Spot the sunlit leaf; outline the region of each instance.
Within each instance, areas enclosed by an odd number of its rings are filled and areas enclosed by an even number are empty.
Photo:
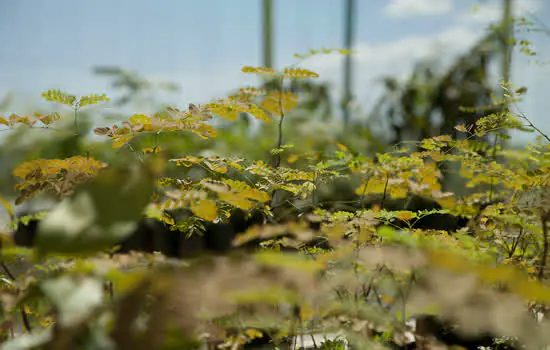
[[[213,200],[201,200],[197,202],[193,202],[191,205],[191,209],[195,215],[205,220],[210,221],[215,220],[218,216],[218,212],[216,204]]]

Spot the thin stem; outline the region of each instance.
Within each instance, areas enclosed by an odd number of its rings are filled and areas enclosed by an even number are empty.
[[[384,209],[384,205],[386,200],[387,194],[387,190],[389,182],[389,175],[387,174],[384,188],[382,200],[380,204],[380,209]],[[408,205],[405,207],[405,211],[407,209]]]
[[[32,331],[32,327],[30,325],[27,314],[24,308],[24,306],[21,306],[20,311],[23,324],[26,330],[26,331],[30,333]],[[13,281],[15,281],[15,277],[11,272],[6,264],[2,261],[0,264],[6,275]]]
[[[153,149],[155,150],[155,154],[156,154],[156,150],[158,146],[158,140],[159,132],[155,132],[154,135],[154,145]]]
[[[513,243],[509,253],[509,258],[511,258],[514,254],[520,242],[520,240],[524,237],[522,237],[524,232],[525,232],[523,227],[521,227],[520,230],[519,234],[517,235],[516,239],[513,240]]]
[[[277,152],[274,156],[274,161],[273,168],[279,168],[281,161],[281,154],[280,150],[282,146],[283,135],[282,132],[282,127],[285,115],[282,102],[283,96],[283,86],[284,76],[282,76],[280,80],[279,99],[280,118],[278,126],[278,131]],[[270,206],[275,206],[275,200],[277,192],[276,189],[272,191],[271,197],[271,201]]]
[[[533,124],[529,118],[521,112],[519,112],[519,116],[526,121],[529,125],[529,126],[535,130],[541,135],[549,142],[550,142],[550,137]]]
[[[495,161],[496,163],[497,157],[497,153],[498,137],[498,133],[495,133],[495,136],[493,144],[492,155],[491,154],[492,161]],[[494,177],[491,177],[490,187],[489,192],[489,201],[491,201],[494,193]]]
[[[127,147],[134,153],[135,153],[137,158],[140,163],[144,165],[145,164],[142,158],[141,157],[140,152],[139,152],[131,146],[130,142],[126,143]]]
[[[550,29],[545,23],[541,21],[539,17],[535,15],[535,13],[531,11],[529,11],[528,14],[533,18],[535,22],[537,22],[540,27],[538,30],[550,36]]]
[[[542,280],[544,276],[544,272],[549,251],[550,247],[549,239],[548,234],[548,229],[547,222],[550,217],[550,211],[547,213],[541,213],[541,218],[543,237],[543,251],[541,260],[540,267],[538,274],[538,280]]]
[[[79,133],[78,118],[78,106],[75,106],[74,109],[74,123],[75,133],[78,137]]]
[[[280,95],[279,100],[280,118],[278,126],[278,138],[276,150],[280,151],[280,148],[281,150],[283,139],[283,129],[282,129],[285,116],[285,115],[282,102],[283,96],[283,78],[281,78],[280,85],[280,91],[279,89]],[[276,152],[275,159],[274,167],[277,168],[280,166],[281,160],[281,156],[280,152]]]

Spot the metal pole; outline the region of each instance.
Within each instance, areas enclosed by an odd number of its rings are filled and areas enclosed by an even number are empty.
[[[502,33],[503,41],[503,60],[502,71],[503,79],[508,83],[510,79],[511,75],[511,67],[514,35],[513,30],[514,30],[513,17],[512,11],[513,11],[512,0],[503,0],[504,4],[503,5]]]
[[[273,40],[272,32],[273,26],[272,24],[273,16],[272,12],[273,6],[272,0],[263,0],[263,7],[262,5],[263,13],[263,43],[262,41],[263,49],[263,66],[269,68],[273,68],[273,63],[272,38]]]
[[[346,55],[344,63],[344,94],[342,102],[344,125],[345,126],[349,125],[350,113],[349,107],[353,97],[352,94],[352,66],[351,55]],[[354,40],[354,14],[356,6],[355,0],[346,0],[345,17],[345,23],[344,46],[346,50],[351,50]]]
[[[501,74],[505,84],[509,84],[511,77],[512,54],[514,47],[514,33],[513,10],[513,5],[512,0],[503,0],[503,16],[501,25],[502,47],[502,52],[503,56],[502,61],[502,70]],[[501,139],[500,143],[503,148],[507,139]],[[504,111],[509,111],[509,106],[507,105],[503,105]],[[509,133],[505,130],[500,132],[507,135]]]

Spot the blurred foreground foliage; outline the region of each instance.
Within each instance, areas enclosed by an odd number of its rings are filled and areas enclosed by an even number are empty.
[[[109,101],[103,94],[79,97],[53,90],[45,92],[43,98],[72,107],[70,117],[54,113],[27,117],[13,115],[0,118],[5,127],[27,126],[45,128],[66,121],[64,146],[52,145],[53,153],[28,159],[13,169],[18,205],[42,194],[57,202],[42,220],[35,249],[14,248],[7,233],[2,236],[1,329],[5,349],[49,348],[154,349],[194,349],[205,343],[237,347],[258,336],[257,329],[267,329],[277,344],[290,335],[340,332],[358,349],[404,346],[409,343],[407,319],[417,313],[434,314],[453,320],[466,332],[515,337],[530,350],[550,343],[550,329],[547,321],[536,321],[531,310],[544,311],[550,301],[548,260],[550,208],[550,139],[542,132],[538,143],[516,152],[488,145],[480,155],[478,144],[470,141],[505,130],[539,131],[527,118],[502,107],[453,129],[460,138],[445,134],[423,138],[411,148],[401,147],[370,157],[343,142],[312,139],[308,134],[322,132],[290,123],[298,132],[286,134],[285,121],[299,107],[298,83],[288,87],[286,81],[308,81],[318,74],[297,66],[280,71],[258,67],[244,67],[243,73],[258,74],[272,82],[260,88],[243,88],[228,97],[181,110],[169,106],[155,114],[136,114],[116,125],[94,128],[95,134],[110,141],[106,143],[82,139],[88,127],[82,107]],[[249,229],[238,239],[262,238],[262,248],[251,254],[237,249],[225,256],[204,255],[194,260],[171,260],[157,253],[112,254],[113,245],[130,234],[143,214],[188,233],[199,223],[226,221],[235,207],[247,211],[260,208],[270,219],[267,224]],[[469,218],[468,226],[455,233],[394,226],[395,219],[412,222],[432,213],[449,213]],[[444,209],[428,212],[384,210],[384,199],[405,199],[418,195],[436,200]],[[442,164],[455,164],[470,193],[460,196],[443,188]],[[321,222],[319,232],[313,232],[303,225],[285,226],[283,230],[292,230],[296,239],[273,239],[278,224],[299,221],[307,216]],[[248,134],[244,123],[252,117],[274,126],[271,139]],[[316,234],[327,240],[329,249],[306,248],[301,241]],[[195,220],[181,222],[165,215],[167,210],[190,209]],[[505,83],[506,101],[513,104],[524,91]],[[236,144],[250,144],[251,156],[229,153]],[[381,195],[380,206],[362,207],[364,197]],[[1,202],[16,222],[13,205],[3,198]],[[416,342],[434,340],[416,332]],[[225,126],[235,124],[238,132],[225,133]],[[331,186],[342,186],[338,199]],[[221,137],[221,144],[208,143]],[[309,93],[323,93],[310,88]]]

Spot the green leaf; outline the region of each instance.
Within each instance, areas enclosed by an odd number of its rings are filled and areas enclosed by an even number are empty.
[[[377,231],[378,236],[379,236],[389,243],[400,243],[405,245],[414,247],[419,245],[418,244],[417,240],[413,237],[406,231],[396,230],[388,226],[381,226]]]

